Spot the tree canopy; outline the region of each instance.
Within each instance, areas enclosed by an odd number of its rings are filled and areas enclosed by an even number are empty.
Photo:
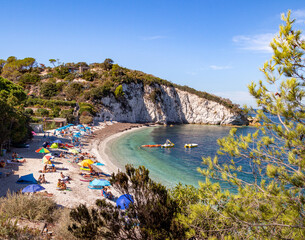
[[[29,119],[24,113],[22,102],[26,99],[26,95],[24,91],[23,91],[21,87],[6,79],[0,77],[0,107],[1,111],[0,118],[0,149],[4,143],[9,142],[20,142],[24,140],[30,136],[30,132],[28,122],[29,124]]]
[[[256,116],[263,124],[252,134],[236,136],[236,129],[232,129],[229,136],[218,140],[219,154],[213,158],[202,158],[206,168],[199,171],[206,177],[206,182],[200,184],[199,197],[202,201],[188,206],[187,211],[179,216],[180,221],[189,228],[188,237],[211,237],[222,238],[229,237],[237,239],[249,238],[254,239],[305,239],[304,215],[305,199],[304,193],[305,187],[305,115],[304,102],[305,90],[304,73],[305,67],[304,62],[305,42],[301,35],[301,31],[293,29],[293,22],[290,12],[286,15],[281,15],[285,24],[280,26],[279,34],[271,42],[273,53],[271,60],[267,61],[261,70],[264,74],[266,81],[252,82],[249,86],[249,91],[256,100],[259,109]],[[219,183],[212,183],[210,178],[229,183],[237,190],[236,195],[222,189]],[[238,161],[242,161],[250,169],[244,169],[238,165]],[[248,181],[244,178],[240,178],[241,174],[249,176]]]

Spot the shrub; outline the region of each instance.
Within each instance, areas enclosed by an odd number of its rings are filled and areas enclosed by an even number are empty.
[[[39,230],[34,230],[26,228],[23,229],[18,227],[17,225],[17,221],[16,220],[14,221],[10,218],[5,215],[6,214],[0,213],[0,238],[3,239],[34,239],[32,240],[38,239],[36,240],[41,239],[39,235],[40,235]]]
[[[65,88],[65,94],[68,100],[77,99],[83,88],[83,85],[79,83],[74,83],[76,82],[72,83]]]
[[[149,96],[151,101],[155,104],[157,103],[159,97],[160,98],[161,98],[161,94],[162,94],[161,90],[158,88],[155,89],[151,92]]]
[[[54,69],[55,71],[53,75],[56,77],[60,79],[64,79],[66,77],[70,74],[69,71],[68,67],[60,66],[58,67],[57,67]]]
[[[33,106],[38,105],[38,108],[40,104],[41,105],[45,107],[52,108],[56,106],[69,106],[73,107],[77,104],[76,103],[75,101],[71,101],[55,100],[50,100],[39,98],[31,98],[31,97],[27,99],[25,105],[28,106]]]
[[[29,115],[33,115],[34,113],[33,109],[29,108],[25,109],[25,114]]]
[[[22,85],[29,84],[34,84],[40,81],[41,78],[40,78],[39,74],[35,73],[26,73],[22,75],[19,80],[19,83],[24,84]]]
[[[62,88],[68,83],[64,82],[58,82],[57,84],[56,82],[56,87],[58,92],[60,92],[64,89]]]
[[[64,79],[66,81],[70,82],[74,80],[75,78],[75,74],[71,74],[67,75]]]
[[[95,72],[85,71],[83,74],[82,78],[86,80],[87,81],[94,81],[97,77],[98,79],[98,74]]]
[[[54,117],[59,117],[61,109],[61,108],[57,106],[53,108],[52,109],[51,116]]]
[[[72,221],[70,217],[70,210],[65,208],[61,210],[61,214],[54,229],[55,237],[55,239],[62,240],[66,239],[73,240],[77,240],[77,238],[69,231],[68,230],[69,225],[73,222]]]
[[[49,111],[48,110],[43,108],[38,108],[40,109],[37,109],[36,113],[39,117],[40,116],[44,117],[49,116]]]
[[[90,113],[91,115],[95,115],[96,111],[95,112],[94,106],[88,103],[82,102],[80,102],[79,105],[80,109],[79,110],[79,114],[81,114],[86,111]]]
[[[73,109],[68,109],[70,110],[62,110],[60,116],[60,117],[65,118],[66,118],[68,123],[73,123],[75,120],[75,118],[73,114]]]
[[[93,119],[93,117],[91,116],[81,115],[79,121],[80,119],[80,123],[83,124],[87,124],[92,123]]]
[[[122,85],[119,85],[115,90],[115,92],[114,93],[116,98],[121,98],[124,94],[124,93]]]
[[[49,98],[53,96],[57,95],[57,90],[58,90],[56,85],[55,83],[47,82],[46,83],[42,83],[41,87],[40,88],[41,94],[45,97]]]
[[[42,121],[42,119],[33,117],[31,119],[32,124],[33,123],[38,123]]]

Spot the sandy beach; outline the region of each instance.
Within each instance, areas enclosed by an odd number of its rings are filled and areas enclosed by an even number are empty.
[[[80,204],[92,205],[95,204],[96,199],[101,199],[105,198],[101,194],[101,190],[93,190],[88,188],[89,182],[84,182],[80,180],[84,178],[78,173],[87,171],[81,171],[76,163],[73,163],[73,155],[67,154],[65,158],[55,157],[53,161],[57,171],[53,172],[44,173],[47,183],[41,184],[47,192],[53,194],[52,198],[60,205],[67,207],[74,207]],[[2,175],[0,179],[0,196],[5,196],[8,190],[16,192],[27,186],[26,184],[17,184],[16,182],[20,176],[26,175],[32,173],[37,181],[41,173],[38,171],[43,169],[44,164],[42,161],[43,154],[34,152],[35,150],[41,147],[43,142],[49,139],[42,134],[37,134],[29,143],[29,148],[12,148],[11,152],[1,157],[1,160],[11,159],[12,152],[16,152],[20,156],[27,160],[23,163],[10,163],[5,166],[5,168],[0,168]],[[83,140],[82,152],[87,152],[95,156],[97,161],[105,164],[105,166],[100,167],[103,172],[110,174],[119,170],[119,169],[113,162],[109,156],[104,152],[108,141],[119,136],[128,130],[137,129],[144,126],[143,124],[123,123],[108,122],[106,123],[101,123],[97,126],[93,127],[93,132],[90,136]],[[70,176],[73,179],[67,184],[68,190],[60,191],[56,189],[58,180],[62,171],[64,175]],[[64,143],[70,143],[69,138],[57,137]],[[116,196],[121,195],[112,186],[111,189],[112,193]],[[59,153],[64,150],[54,149],[48,149],[53,153]]]

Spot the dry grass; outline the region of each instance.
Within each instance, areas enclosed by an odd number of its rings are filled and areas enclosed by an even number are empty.
[[[79,238],[74,237],[72,233],[68,231],[68,226],[72,224],[72,220],[70,218],[70,209],[62,209],[61,211],[61,215],[57,222],[55,227],[54,230],[55,235],[55,239],[62,240],[76,240]]]
[[[57,204],[51,199],[46,198],[42,196],[34,195],[28,195],[12,193],[8,192],[6,197],[0,198],[0,214],[4,215],[10,218],[25,218],[29,220],[43,220],[50,223],[57,219],[59,214],[57,210]]]
[[[37,239],[41,239],[39,231],[26,228],[19,228],[17,225],[17,221],[14,222],[10,220],[10,218],[2,214],[0,214],[0,239],[26,239],[36,240]]]

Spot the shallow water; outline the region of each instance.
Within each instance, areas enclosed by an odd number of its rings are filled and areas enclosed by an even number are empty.
[[[150,170],[150,176],[155,180],[169,187],[175,186],[179,182],[186,184],[191,184],[198,187],[198,181],[205,181],[204,177],[197,171],[197,167],[204,168],[201,158],[209,156],[214,157],[218,149],[217,139],[227,136],[232,127],[203,125],[189,125],[177,125],[172,127],[166,126],[152,127],[140,129],[136,131],[125,134],[121,137],[109,142],[108,149],[118,165],[123,169],[126,163],[132,164],[135,166],[143,165]],[[165,143],[166,139],[170,139],[176,146],[170,149],[156,148],[144,148],[140,145],[147,144],[161,144]],[[256,129],[249,127],[242,127],[237,130],[237,134],[246,134]],[[197,143],[199,147],[190,149],[185,149],[183,145],[187,143]],[[222,187],[230,187],[221,182]]]

